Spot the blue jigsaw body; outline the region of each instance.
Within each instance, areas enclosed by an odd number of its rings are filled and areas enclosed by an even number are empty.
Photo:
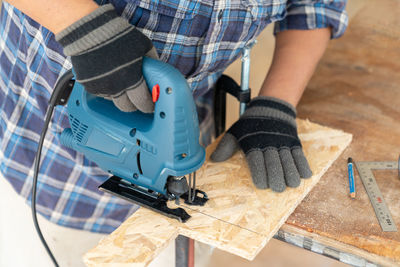
[[[62,144],[82,153],[90,160],[94,162],[102,169],[135,185],[158,193],[168,197],[167,184],[168,177],[177,177],[186,175],[194,172],[201,167],[205,159],[205,150],[199,143],[199,128],[196,108],[191,91],[184,77],[178,70],[167,64],[150,58],[143,58],[143,74],[149,88],[158,85],[160,89],[159,97],[155,105],[155,114],[145,114],[139,111],[127,113],[121,111],[110,101],[90,94],[85,91],[82,85],[76,81],[68,100],[67,108],[71,128],[64,129],[60,136]]]

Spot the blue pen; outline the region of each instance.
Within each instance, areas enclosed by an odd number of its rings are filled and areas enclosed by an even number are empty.
[[[348,160],[348,165],[347,163],[348,168],[349,184],[350,192],[350,196],[353,200],[354,199],[356,195],[355,190],[354,174],[353,165],[353,161],[351,157],[349,157]]]

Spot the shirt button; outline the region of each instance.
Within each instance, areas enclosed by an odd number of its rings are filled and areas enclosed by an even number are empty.
[[[220,10],[218,16],[218,22],[220,22],[223,16],[223,12],[224,11]]]

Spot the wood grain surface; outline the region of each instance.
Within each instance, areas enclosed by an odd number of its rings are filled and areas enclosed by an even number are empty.
[[[184,207],[192,217],[189,221],[183,224],[152,211],[141,208],[119,227],[116,231],[100,242],[98,246],[87,253],[84,259],[86,264],[90,266],[114,265],[131,263],[133,267],[146,265],[179,234],[184,235],[199,241],[212,245],[250,260],[253,259],[278,230],[300,202],[319,180],[329,167],[348,145],[351,141],[352,135],[303,120],[298,120],[299,137],[301,138],[305,154],[308,159],[314,175],[309,179],[303,180],[298,188],[289,188],[282,193],[276,193],[269,190],[259,190],[254,187],[243,153],[238,152],[228,161],[221,163],[213,163],[207,160],[197,173],[197,183],[199,188],[207,193],[210,199],[204,207]],[[215,149],[216,141],[207,150],[207,156]],[[168,202],[171,207],[175,206],[175,202]]]
[[[348,195],[349,191],[346,165],[347,157],[351,156],[356,161],[397,161],[400,151],[400,1],[391,0],[372,1],[356,14],[343,38],[333,41],[327,51],[304,95],[298,107],[299,117],[308,118],[321,124],[340,129],[353,134],[353,143],[340,157],[312,191],[289,218],[285,224],[329,238],[376,256],[375,261],[387,265],[400,264],[400,232],[391,233],[382,231],[357,172],[355,177],[357,196],[355,200],[351,200]],[[399,229],[400,229],[400,181],[396,171],[375,171],[374,173],[385,200]],[[383,261],[378,258],[383,257]]]

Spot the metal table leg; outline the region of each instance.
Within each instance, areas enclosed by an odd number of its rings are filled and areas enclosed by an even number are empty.
[[[175,243],[175,247],[176,245],[175,251],[176,267],[194,267],[194,240],[184,236],[180,235],[176,238]]]

